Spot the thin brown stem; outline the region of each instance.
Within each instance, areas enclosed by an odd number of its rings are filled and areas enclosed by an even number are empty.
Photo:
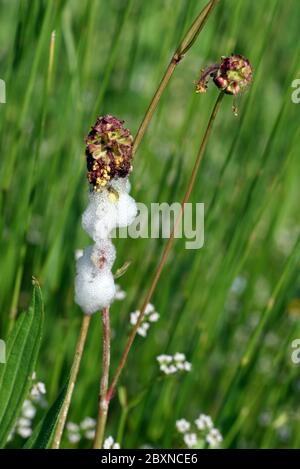
[[[168,84],[173,73],[179,61],[179,60],[173,57],[158,87],[148,108],[140,126],[135,137],[133,144],[133,154],[135,154],[142,140],[146,130],[151,120],[163,93]]]
[[[146,130],[152,119],[154,113],[160,100],[162,95],[166,88],[178,64],[183,58],[195,41],[200,33],[213,10],[219,0],[210,0],[197,17],[185,35],[173,56],[161,81],[153,97],[135,137],[133,144],[133,154],[135,154],[142,140]]]
[[[110,357],[110,326],[109,307],[103,309],[102,315],[103,329],[103,340],[102,363],[102,374],[100,386],[99,404],[98,417],[97,421],[95,437],[93,447],[94,449],[98,449],[102,448],[107,417],[109,402],[107,399],[107,394],[109,379]]]
[[[220,107],[223,96],[223,92],[221,92],[218,97],[214,106],[202,141],[200,147],[183,200],[182,199],[181,210],[174,224],[172,231],[163,251],[160,261],[155,272],[150,286],[146,294],[140,310],[140,313],[137,322],[132,331],[128,339],[122,356],[108,391],[107,396],[108,402],[111,399],[122,371],[127,361],[128,356],[138,329],[140,326],[143,320],[146,307],[150,300],[157,285],[163,269],[173,244],[174,239],[174,235],[184,213],[185,205],[188,201],[194,186],[196,178],[208,141],[215,119]]]
[[[61,409],[59,418],[57,426],[55,432],[52,445],[52,449],[59,449],[62,436],[71,401],[78,373],[83,352],[90,323],[91,315],[84,315],[82,321],[81,327],[77,343],[75,353],[71,370],[70,375],[68,386],[65,399]]]

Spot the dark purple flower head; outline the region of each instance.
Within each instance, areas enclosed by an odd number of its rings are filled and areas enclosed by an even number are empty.
[[[213,65],[202,71],[200,78],[196,84],[196,93],[202,93],[206,92],[209,79],[211,78],[217,87],[222,90],[227,94],[233,95],[235,96],[246,89],[252,83],[252,67],[249,60],[240,55],[232,55],[229,57],[221,57],[221,63]]]
[[[126,177],[132,169],[132,147],[133,139],[130,131],[123,126],[124,122],[110,115],[106,115],[102,117],[99,117],[86,138],[87,177],[94,190],[99,191],[109,183],[114,177]]]

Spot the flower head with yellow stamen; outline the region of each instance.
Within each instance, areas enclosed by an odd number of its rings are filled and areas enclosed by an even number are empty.
[[[123,126],[124,122],[111,115],[107,115],[99,117],[89,133],[86,139],[87,176],[90,183],[95,191],[99,191],[109,183],[113,178],[118,177],[124,178],[129,174],[132,168],[132,148],[133,138],[129,130]]]

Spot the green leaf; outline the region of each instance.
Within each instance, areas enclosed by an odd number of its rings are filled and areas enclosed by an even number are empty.
[[[46,414],[38,424],[33,433],[29,439],[24,446],[25,449],[45,449],[50,447],[51,443],[62,406],[66,396],[68,385],[69,379],[67,381],[61,390],[57,398],[50,408]]]
[[[17,320],[13,329],[9,336],[7,343],[7,360],[5,364],[0,366],[0,447],[4,447],[8,437],[13,428],[21,409],[22,405],[28,394],[32,379],[32,375],[35,369],[42,336],[44,316],[43,304],[40,287],[34,278],[34,286],[31,304],[28,311],[21,314]]]
[[[127,271],[130,265],[131,265],[131,261],[127,261],[119,268],[118,268],[114,275],[114,279],[117,279],[124,275]]]

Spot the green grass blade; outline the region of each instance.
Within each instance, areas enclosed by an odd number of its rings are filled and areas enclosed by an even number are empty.
[[[68,380],[62,388],[57,398],[50,408],[46,414],[38,424],[29,440],[25,444],[24,448],[29,449],[44,449],[49,448],[53,437],[55,428],[58,420],[61,408],[65,399],[66,394],[68,386]]]

